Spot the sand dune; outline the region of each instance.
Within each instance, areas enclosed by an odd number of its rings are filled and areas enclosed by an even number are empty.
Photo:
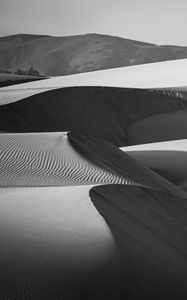
[[[1,299],[74,299],[97,299],[98,293],[102,298],[107,300],[110,296],[116,299],[115,295],[121,299],[123,299],[120,295],[124,289],[118,282],[118,262],[115,243],[112,235],[105,222],[94,207],[89,198],[89,189],[93,186],[73,186],[75,187],[12,188],[0,189],[1,194],[0,203],[1,210],[0,227],[1,242],[0,245],[0,287]]]
[[[186,191],[187,187],[187,140],[176,140],[178,141],[173,141],[147,144],[132,146],[122,148],[122,150],[129,154],[129,155],[150,168],[173,183],[181,188]]]
[[[101,168],[85,159],[84,157],[77,153],[69,143],[66,134],[61,133],[25,134],[10,134],[2,133],[0,136],[1,151],[0,149],[0,161],[2,162],[0,166],[0,173],[4,175],[0,177],[0,186],[6,187],[17,186],[61,186],[68,185],[91,184],[105,184],[112,183],[131,184],[131,181],[122,177],[118,176],[113,173]]]
[[[135,299],[139,300],[160,299],[167,296],[171,299],[182,299],[181,294],[186,295],[185,283],[184,256],[186,200],[186,193],[163,177],[159,175],[130,156],[108,142],[85,136],[71,133],[67,134],[71,144],[63,133],[32,133],[20,134],[0,134],[1,141],[3,166],[6,170],[5,175],[4,187],[0,188],[1,195],[0,204],[2,217],[0,219],[1,249],[0,270],[0,287],[2,296],[17,299],[29,298],[62,299],[98,299],[111,300]],[[67,183],[74,186],[48,187],[56,184],[63,185]],[[118,184],[96,187],[95,185],[114,183]],[[22,188],[24,177],[27,186]],[[66,164],[65,173],[62,172],[64,164]],[[10,187],[13,181],[15,187]],[[95,207],[91,203],[89,195]],[[43,184],[47,186],[38,187]]]
[[[128,127],[127,134],[127,145],[133,145],[148,143],[158,142],[170,140],[183,139],[187,138],[187,108],[182,110],[175,110],[177,111],[163,113],[143,118],[133,123]]]
[[[158,190],[175,195],[186,198],[187,196],[185,192],[157,173],[153,171],[148,167],[132,157],[126,153],[125,153],[107,141],[100,140],[96,138],[87,137],[82,135],[76,134],[70,132],[68,135],[71,144],[76,150],[79,153],[93,163],[119,176],[124,176],[137,184],[150,189],[154,189]]]
[[[128,130],[129,126],[137,121],[150,116],[168,112],[169,117],[171,112],[187,108],[187,103],[185,99],[172,97],[149,90],[139,89],[130,89],[106,87],[68,87],[70,88],[52,90],[44,93],[38,94],[26,99],[5,105],[0,106],[0,130],[14,132],[28,132],[73,131],[84,134],[95,136],[99,138],[106,139],[110,141],[117,146],[125,146],[128,142]],[[184,117],[184,127],[180,134],[180,138],[186,138],[185,121]],[[152,123],[156,130],[158,124]],[[147,136],[151,135],[149,131]]]
[[[63,76],[59,76],[37,82],[32,82],[1,88],[0,92],[0,103],[7,103],[20,100],[24,98],[50,89],[78,86],[98,86],[117,87],[140,88],[154,88],[177,87],[186,86],[187,68],[187,59],[181,59],[183,60],[178,60],[141,65],[103,70],[78,74]]]
[[[186,256],[186,223],[187,203],[185,198],[176,197],[167,193],[160,191],[150,190],[135,186],[108,185],[108,186],[93,187],[90,192],[91,199],[97,209],[104,218],[112,232],[117,245],[121,252],[121,270],[125,270],[126,274],[136,282],[144,295],[144,299],[185,299],[187,295],[186,280],[187,275]]]
[[[186,140],[180,140],[186,138],[186,117],[187,105],[186,98],[180,95],[150,90],[121,88],[127,85],[131,86],[150,87],[177,85],[184,85],[187,60],[115,70],[105,71],[66,77],[54,78],[44,81],[0,89],[0,153],[0,237],[0,294],[3,299],[21,299],[120,300],[158,300],[163,299],[182,300],[187,298],[185,249],[186,241],[187,186],[186,155]],[[176,141],[157,143],[167,139],[180,139]],[[118,146],[137,145],[118,149]],[[87,85],[101,85],[79,87],[83,83]]]

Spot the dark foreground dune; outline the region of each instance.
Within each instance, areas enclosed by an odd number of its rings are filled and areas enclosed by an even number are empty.
[[[154,189],[159,190],[179,196],[186,197],[186,193],[174,184],[173,184],[165,178],[161,176],[156,172],[152,171],[149,167],[135,159],[126,153],[120,150],[107,141],[103,141],[98,139],[72,133],[69,133],[68,135],[70,143],[78,153],[79,153],[93,163],[97,165],[106,170],[111,171],[115,174],[119,176],[124,176],[134,182],[142,186],[147,187]]]
[[[186,154],[182,152],[135,152],[118,149],[118,146],[163,141],[161,140],[187,138],[186,133],[187,124],[186,117],[187,108],[185,99],[162,92],[147,90],[98,87],[75,87],[47,91],[19,101],[0,106],[0,131],[8,131],[0,135],[1,144],[0,153],[1,164],[0,233],[0,294],[2,299],[95,300],[187,300],[186,277],[186,215],[187,211],[186,176]],[[61,131],[70,131],[67,138]]]
[[[91,189],[90,194],[92,201],[97,209],[104,218],[112,232],[118,247],[121,252],[121,277],[125,273],[141,290],[144,295],[144,299],[186,299],[187,295],[186,278],[187,278],[186,259],[186,228],[187,224],[186,220],[187,206],[186,199],[169,194],[162,191],[150,190],[146,188],[131,186],[105,186],[95,187]]]
[[[74,150],[70,150],[69,146],[63,146],[63,137],[59,134],[14,134],[1,134],[6,137],[9,149],[5,147],[3,159],[7,161],[7,172],[12,172],[11,176],[6,176],[6,185],[1,188],[1,208],[0,229],[1,240],[0,249],[0,289],[3,299],[49,299],[94,300],[98,299],[107,300],[157,300],[164,299],[185,300],[187,295],[185,280],[186,276],[185,259],[187,196],[183,190],[141,162],[120,150],[109,142],[88,136],[72,133],[68,134],[69,141]],[[26,155],[25,168],[32,170],[33,152],[38,159],[41,151],[43,157],[42,161],[43,167],[39,166],[40,176],[48,170],[51,163],[54,172],[62,152],[65,158],[65,148],[68,165],[72,164],[80,159],[80,163],[87,171],[89,179],[92,166],[97,166],[92,185],[60,187],[40,187],[40,182],[34,181],[34,187],[21,187],[18,182],[11,188],[8,180],[15,176],[19,177],[15,170],[23,170],[19,160]],[[116,178],[115,182],[122,185],[106,185],[112,181],[101,182],[104,186],[92,186],[96,182],[100,183],[101,173],[96,170],[103,170],[104,178]],[[48,175],[47,182],[53,181],[56,172]],[[12,157],[16,157],[14,167],[10,169]],[[76,176],[82,180],[82,173],[80,169]],[[54,155],[51,160],[46,158],[50,153]],[[66,173],[72,174],[71,167]],[[134,183],[134,188],[127,183]]]
[[[141,119],[144,125],[144,118],[158,115],[162,113],[168,113],[168,119],[170,120],[170,113],[186,108],[186,100],[175,97],[171,97],[167,94],[158,93],[150,90],[132,89],[105,87],[71,87],[69,88],[64,88],[47,91],[16,102],[0,106],[0,130],[14,132],[37,132],[60,131],[73,131],[84,134],[91,135],[108,140],[117,146],[124,146],[132,142],[136,139],[136,124],[134,129],[127,129],[136,122]],[[180,138],[186,138],[186,128],[185,111],[181,113],[184,115],[183,122],[180,126]],[[151,139],[152,132],[148,129],[155,126],[154,120],[150,119],[150,124],[146,122],[148,132],[147,134]],[[177,117],[174,121],[173,126],[179,126]],[[173,121],[169,121],[169,125],[166,123],[166,136],[168,132],[168,127]],[[146,131],[141,137],[145,140]],[[171,120],[173,120],[173,115],[171,115]],[[154,136],[154,127],[153,129],[153,138]],[[172,138],[172,132],[169,137]],[[158,116],[158,123],[160,121]]]

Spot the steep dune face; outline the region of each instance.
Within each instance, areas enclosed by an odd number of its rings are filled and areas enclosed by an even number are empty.
[[[114,145],[123,146],[127,145],[127,138],[126,134],[128,126],[136,121],[151,115],[183,109],[187,106],[185,99],[171,97],[163,93],[158,96],[157,92],[148,90],[98,87],[73,87],[71,88],[59,89],[48,91],[44,93],[37,94],[26,99],[5,105],[0,106],[0,131],[23,132],[71,131],[94,136],[111,141]]]
[[[2,69],[14,71],[18,68],[26,69],[32,65],[36,69],[42,74],[47,75],[64,75],[76,73],[85,72],[109,68],[147,63],[169,60],[187,58],[187,51],[186,47],[168,46],[159,46],[152,44],[115,37],[111,36],[95,34],[86,34],[86,35],[63,37],[40,36],[34,35],[18,35],[0,38],[0,64]]]
[[[125,272],[141,289],[144,293],[144,299],[186,299],[187,293],[185,279],[187,275],[186,268],[185,248],[186,240],[186,220],[187,206],[186,199],[178,197],[159,191],[151,190],[138,187],[112,185],[110,186],[103,186],[91,188],[90,195],[93,203],[107,223],[113,234],[117,244],[121,252],[121,270],[125,270]]]
[[[123,152],[119,149],[110,143],[106,141],[100,140],[97,138],[93,138],[69,132],[68,135],[71,144],[76,150],[79,153],[90,161],[107,170],[119,176],[124,176],[139,185],[162,191],[168,193],[176,195],[182,197],[186,197],[186,193],[163,177],[153,171],[148,167],[132,157],[126,153]]]
[[[128,299],[133,300],[168,299],[185,299],[187,294],[185,282],[186,273],[185,268],[185,257],[186,193],[163,177],[159,175],[137,159],[133,158],[108,142],[98,139],[72,133],[68,134],[70,145],[65,137],[60,133],[16,134],[0,134],[2,149],[2,157],[6,185],[0,189],[2,195],[0,202],[3,213],[0,219],[1,250],[0,271],[0,284],[1,296],[20,299],[29,297],[51,299],[88,299],[119,300]],[[54,180],[59,180],[59,185],[64,185],[65,179],[69,180],[69,184],[84,184],[84,186],[54,187]],[[23,180],[29,180],[32,184],[27,184],[27,188],[21,187]],[[41,179],[46,183],[45,187],[40,187]],[[14,177],[14,187],[9,187]],[[94,187],[95,183],[106,185]],[[89,195],[95,207],[90,202]]]
[[[180,300],[187,299],[186,276],[186,221],[187,205],[186,154],[180,150],[187,146],[180,141],[173,146],[163,143],[140,145],[138,143],[186,137],[186,119],[187,103],[182,90],[148,90],[111,87],[114,77],[116,86],[125,86],[122,76],[117,77],[110,69],[107,79],[100,80],[104,71],[92,73],[83,87],[77,86],[87,78],[88,73],[81,77],[69,77],[65,80],[61,77],[35,83],[28,83],[17,87],[3,88],[0,92],[0,131],[10,131],[0,134],[0,194],[0,208],[1,212],[0,225],[0,294],[2,298],[23,299],[119,300],[158,300],[163,299]],[[156,72],[149,82],[150,87],[157,87],[156,83],[171,84],[179,77],[180,83],[185,80],[186,69],[184,65],[181,77],[173,73],[168,78],[168,72],[175,67],[169,62],[170,68],[162,75],[170,80],[164,82],[159,78],[160,64],[155,66]],[[136,68],[126,72],[130,75],[129,84],[146,84],[150,69],[143,66],[144,72]],[[129,144],[136,144],[136,152],[133,147],[125,147],[122,151],[116,147]],[[93,86],[96,81],[100,81],[100,87]],[[61,131],[68,131],[68,137]],[[36,42],[37,37],[33,36],[32,40]],[[101,86],[104,81],[108,87]],[[134,79],[135,71],[139,74]],[[30,41],[26,35],[25,42]],[[20,43],[24,43],[22,35]],[[179,62],[176,63],[180,72]],[[141,74],[147,74],[145,78]]]
[[[184,140],[179,140],[164,142],[144,144],[120,148],[125,152],[129,154],[129,155],[150,168],[173,183],[181,188],[186,191],[187,185],[187,139],[182,139]]]

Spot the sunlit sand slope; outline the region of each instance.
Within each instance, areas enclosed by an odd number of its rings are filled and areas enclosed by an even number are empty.
[[[92,204],[89,198],[89,189],[93,186],[73,186],[75,187],[15,188],[0,189],[1,196],[0,199],[1,214],[0,221],[0,234],[1,238],[0,249],[0,291],[1,299],[14,299],[18,300],[27,299],[59,299],[69,300],[98,299],[99,296],[102,299],[124,299],[123,296],[127,294],[126,288],[120,283],[118,255],[116,248],[114,239],[107,225]],[[122,280],[129,285],[129,291],[137,289],[129,281],[127,277]]]
[[[123,67],[111,69],[64,76],[55,77],[37,82],[26,83],[8,87],[1,88],[0,99],[0,103],[7,103],[20,100],[24,98],[44,91],[48,89],[53,89],[62,87],[83,86],[100,86],[117,87],[140,88],[149,88],[172,87],[177,87],[186,86],[187,70],[187,59],[183,59],[179,60],[169,61],[127,67]]]
[[[106,141],[73,133],[68,133],[68,138],[62,133],[32,133],[20,134],[11,133],[0,135],[2,154],[1,158],[4,177],[2,181],[0,204],[1,211],[0,226],[1,241],[0,246],[0,289],[2,297],[19,300],[30,299],[105,300],[122,300],[126,299],[137,300],[180,299],[186,294],[185,275],[185,259],[186,193],[179,187],[154,171],[146,165]],[[55,185],[69,185],[65,186],[53,187]],[[90,197],[95,207],[91,203]]]
[[[77,153],[69,143],[65,134],[61,133],[27,134],[8,134],[2,133],[0,136],[0,173],[4,175],[0,177],[0,186],[10,187],[11,186],[61,186],[66,185],[91,184],[103,184],[114,183],[123,184],[127,183],[131,184],[130,180],[124,178],[124,177],[115,175],[112,171],[110,172],[88,161],[84,157]]]

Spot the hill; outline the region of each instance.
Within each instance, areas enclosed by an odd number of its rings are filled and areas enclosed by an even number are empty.
[[[5,70],[14,71],[19,68],[28,69],[31,65],[43,75],[64,75],[91,71],[133,65],[186,58],[187,58],[187,47],[173,46],[161,46],[112,36],[95,34],[91,34],[63,37],[58,37],[38,35],[19,34],[0,38],[0,68]]]

